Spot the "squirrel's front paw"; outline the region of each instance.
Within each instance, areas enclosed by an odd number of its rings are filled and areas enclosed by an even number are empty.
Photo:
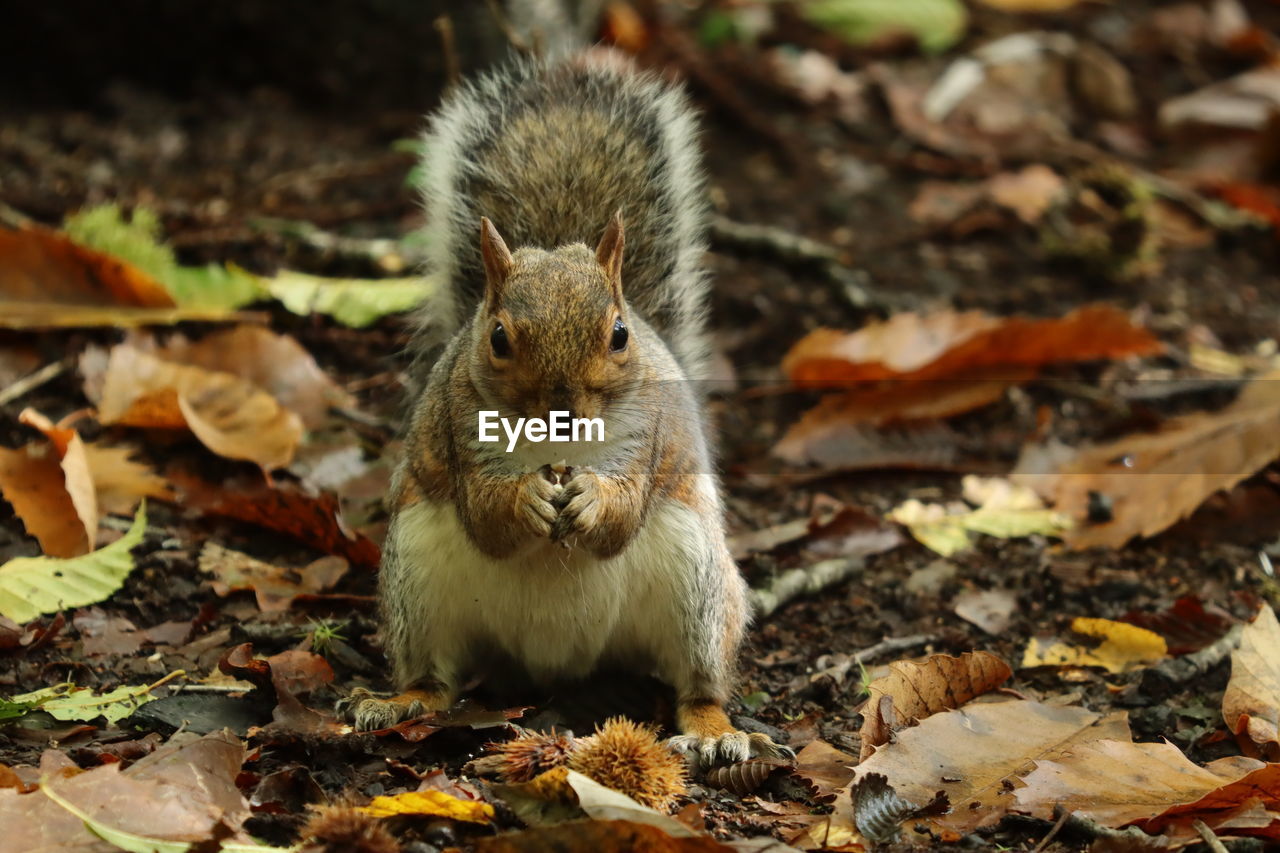
[[[721,765],[731,764],[757,758],[767,758],[793,761],[796,753],[789,747],[778,744],[763,733],[748,733],[740,731],[729,731],[716,736],[680,735],[670,738],[667,743],[671,749],[684,755],[689,763],[702,770]]]
[[[602,489],[600,477],[590,470],[577,469],[554,501],[560,512],[552,525],[551,538],[556,541],[560,541],[573,534],[587,533],[595,529],[599,522],[601,511],[600,496]]]
[[[530,532],[539,537],[549,537],[552,533],[553,525],[557,520],[557,507],[552,503],[559,491],[559,487],[548,479],[541,470],[523,474],[518,486],[516,500],[516,517]]]

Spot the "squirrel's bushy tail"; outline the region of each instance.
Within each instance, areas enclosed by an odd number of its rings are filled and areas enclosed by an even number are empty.
[[[703,375],[705,308],[708,286],[702,266],[709,212],[698,146],[696,117],[683,92],[608,50],[599,49],[546,60],[517,60],[461,86],[448,95],[425,134],[421,188],[427,212],[428,273],[441,282],[436,295],[424,306],[418,340],[423,352],[435,351],[469,320],[483,294],[484,277],[477,236],[481,215],[492,220],[512,248],[529,245],[549,249],[571,243],[595,245],[614,212],[621,209],[627,233],[623,277],[625,298],[662,336],[690,379]]]

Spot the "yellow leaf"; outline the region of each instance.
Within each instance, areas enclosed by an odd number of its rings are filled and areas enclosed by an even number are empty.
[[[400,815],[418,815],[442,817],[476,823],[490,823],[494,816],[494,808],[485,802],[460,799],[442,791],[434,790],[408,792],[392,796],[379,796],[360,810],[374,817],[390,817]]]
[[[1101,667],[1112,673],[1119,673],[1143,667],[1167,657],[1167,645],[1161,636],[1149,630],[1125,623],[1105,619],[1079,617],[1072,622],[1072,629],[1075,633],[1102,640],[1101,644],[1092,648],[1060,642],[1045,645],[1033,638],[1025,651],[1022,663],[1023,668],[1048,665],[1061,666]]]

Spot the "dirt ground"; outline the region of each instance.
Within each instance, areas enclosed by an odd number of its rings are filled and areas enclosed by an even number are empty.
[[[807,106],[747,74],[750,58],[732,45],[704,49],[691,74],[687,54],[658,38],[639,59],[690,77],[693,97],[706,116],[705,148],[717,212],[732,220],[767,224],[835,246],[864,284],[869,304],[856,304],[815,265],[753,253],[718,241],[710,261],[714,274],[713,324],[727,382],[714,396],[731,530],[735,535],[808,516],[834,500],[881,515],[908,498],[957,499],[962,474],[1007,472],[1030,436],[1047,433],[1071,444],[1113,438],[1187,411],[1219,407],[1231,399],[1230,385],[1121,400],[1117,383],[1145,378],[1125,363],[1056,367],[992,405],[947,421],[948,438],[905,432],[894,438],[905,462],[861,471],[799,471],[769,456],[769,449],[817,395],[782,390],[781,358],[804,333],[821,326],[852,330],[877,317],[949,307],[1049,317],[1102,299],[1139,312],[1172,354],[1157,364],[1176,374],[1189,341],[1210,337],[1225,352],[1247,352],[1280,332],[1280,243],[1268,228],[1214,232],[1201,246],[1164,248],[1158,273],[1119,281],[1086,264],[1047,256],[1036,230],[999,220],[958,230],[913,219],[911,204],[928,182],[968,180],[1037,162],[1075,176],[1093,165],[1079,150],[1012,154],[997,164],[939,154],[909,140],[877,97],[866,120],[851,126],[827,104]],[[314,92],[214,78],[185,93],[144,74],[120,81],[104,69],[102,86],[8,108],[0,126],[0,204],[51,227],[78,208],[110,201],[158,210],[166,239],[185,263],[232,262],[262,274],[286,267],[324,275],[370,276],[388,273],[368,259],[317,249],[262,220],[300,220],[353,238],[398,237],[419,227],[422,217],[407,180],[414,158],[393,145],[418,133],[431,100],[330,108]],[[944,560],[916,541],[870,557],[852,580],[784,605],[752,627],[735,714],[796,745],[817,738],[857,755],[864,681],[857,667],[822,673],[839,660],[891,638],[920,637],[918,644],[864,661],[868,671],[902,657],[987,650],[1018,666],[1029,638],[1065,633],[1073,618],[1159,613],[1189,595],[1228,617],[1245,621],[1277,591],[1259,568],[1259,551],[1280,545],[1280,470],[1272,465],[1162,535],[1118,549],[1067,550],[1049,540],[980,538],[973,549]],[[217,596],[195,561],[207,539],[270,560],[301,565],[317,552],[244,523],[154,502],[138,569],[92,618],[128,620],[141,630],[171,622],[187,624],[181,640],[122,653],[86,650],[88,616],[72,616],[54,641],[24,653],[0,652],[0,695],[67,681],[101,689],[158,678],[178,666],[208,674],[229,648],[246,641],[261,655],[298,647],[312,619],[346,618],[344,654],[330,656],[337,678],[306,701],[324,710],[353,686],[389,687],[378,648],[373,569],[353,567],[332,593],[276,613],[260,613],[250,595]],[[246,828],[265,842],[292,844],[311,802],[383,794],[437,765],[453,775],[496,733],[460,727],[415,743],[388,738],[267,736],[244,774],[244,789],[275,779]],[[1149,676],[1078,670],[1068,684],[1052,669],[1018,670],[1007,687],[1030,699],[1075,695],[1090,710],[1127,710],[1137,741],[1171,740],[1198,763],[1240,752],[1215,715],[1229,674],[1225,660],[1202,679],[1172,684]],[[294,336],[371,417],[359,430],[366,447],[394,446],[400,423],[406,320],[392,317],[359,331],[263,305],[273,329]],[[1152,130],[1155,112],[1167,99],[1242,70],[1247,64],[1216,55],[1170,51],[1153,42],[1147,52],[1125,55],[1140,103],[1134,125],[1148,135],[1140,166],[1159,173],[1182,153]],[[95,731],[65,723],[0,728],[0,765],[38,764],[45,749],[62,749],[83,766],[95,765],[102,745],[175,730],[172,721],[141,717]],[[592,721],[618,709],[663,720],[670,701],[657,689],[592,684],[579,695],[516,697],[542,721],[587,730]],[[740,796],[708,785],[691,790],[708,828],[723,837],[786,834],[752,798],[796,799],[821,812],[829,806],[777,783],[764,793]],[[1084,39],[1121,27],[1140,28],[1166,3],[1086,4],[1034,24]],[[56,419],[89,404],[71,371],[3,407],[0,436],[11,447],[30,439],[16,415],[30,405]],[[147,440],[143,455],[162,469],[180,466],[218,482],[253,475],[252,467],[214,458],[191,440]],[[1050,830],[1047,822],[1013,818],[936,849],[1029,849]],[[0,343],[33,344],[47,361],[121,339],[117,331],[4,332]],[[993,636],[955,613],[956,598],[973,590],[1008,590],[1017,602],[1009,625]],[[741,561],[753,586],[813,558],[802,547],[781,547]],[[40,552],[8,507],[0,508],[0,551],[6,559]],[[442,822],[413,830],[419,852],[468,843],[472,830]],[[979,11],[960,50],[1012,30],[1006,18]],[[892,70],[919,59],[908,50],[855,57]],[[1259,1],[1243,4],[1264,29],[1280,23],[1280,6]],[[1096,146],[1098,123],[1078,113],[1071,130]],[[1063,834],[1047,850],[1084,850],[1089,840]],[[252,725],[270,721],[270,707],[250,710]],[[482,693],[476,699],[492,707],[514,700]],[[210,327],[190,323],[181,330],[196,337]]]

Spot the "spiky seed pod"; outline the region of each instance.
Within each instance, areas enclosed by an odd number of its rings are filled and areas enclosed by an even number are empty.
[[[638,802],[664,812],[669,811],[678,796],[686,792],[686,766],[684,760],[658,741],[654,730],[621,717],[610,718],[592,735],[579,740],[569,759],[569,767],[608,787],[630,796]]]
[[[402,848],[379,819],[369,816],[348,804],[316,806],[311,817],[301,830],[303,843],[299,850],[303,853],[402,853]]]
[[[575,746],[574,739],[560,733],[540,733],[534,732],[501,744],[491,746],[502,759],[500,774],[504,781],[511,783],[527,782],[546,771],[565,764]]]

